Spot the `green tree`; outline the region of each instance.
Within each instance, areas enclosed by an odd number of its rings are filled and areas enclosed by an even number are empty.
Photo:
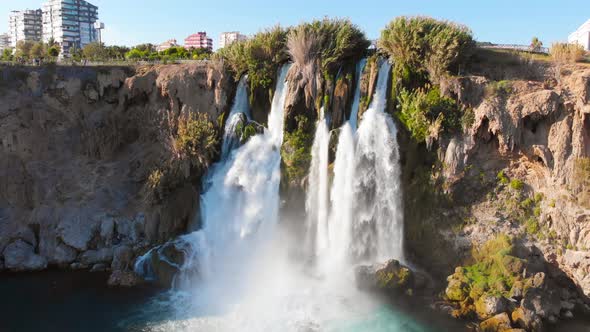
[[[103,44],[96,42],[92,43],[90,43],[85,46],[84,47],[82,51],[84,58],[95,61],[101,61],[106,60],[106,52]]]
[[[28,59],[31,57],[31,50],[34,44],[34,42],[28,41],[18,41],[16,45],[16,56],[17,58]]]
[[[12,61],[13,59],[13,50],[10,48],[6,48],[8,49],[4,49],[2,53],[2,60],[5,61]]]
[[[138,60],[142,58],[143,56],[143,54],[139,49],[135,48],[126,53],[126,58],[132,60]]]
[[[60,52],[59,46],[53,45],[48,48],[47,53],[48,56],[55,59],[55,58],[59,56]],[[50,43],[49,45],[51,45]]]

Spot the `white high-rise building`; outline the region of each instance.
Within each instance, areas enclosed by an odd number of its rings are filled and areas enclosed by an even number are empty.
[[[60,45],[62,49],[62,54],[69,54],[69,51],[72,47],[81,48],[90,43],[98,41],[98,33],[94,25],[98,18],[98,7],[91,4],[83,0],[50,0],[43,5],[43,13],[42,18],[43,26],[43,41],[47,42],[52,39]]]
[[[243,41],[247,39],[247,37],[246,36],[241,34],[237,31],[232,31],[234,32],[225,32],[221,34],[220,39],[220,48],[224,48],[224,47],[229,45],[234,42],[239,41]]]
[[[7,33],[3,34],[0,34],[0,51],[4,51],[6,49],[11,48],[10,35]]]
[[[11,11],[9,18],[9,25],[10,45],[14,49],[19,41],[41,41],[42,37],[42,11],[38,9],[35,10]]]
[[[577,43],[583,46],[585,50],[589,50],[590,52],[590,19],[587,21],[568,37],[568,42],[571,43]]]

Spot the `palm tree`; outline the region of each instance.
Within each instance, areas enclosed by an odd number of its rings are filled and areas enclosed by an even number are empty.
[[[541,49],[543,45],[543,44],[537,37],[533,37],[531,43],[530,47],[533,52],[539,52]]]

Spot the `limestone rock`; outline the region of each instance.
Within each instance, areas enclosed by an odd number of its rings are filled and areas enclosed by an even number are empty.
[[[510,319],[507,313],[503,312],[503,313],[499,314],[487,319],[480,324],[480,332],[503,332],[512,328]]]
[[[111,269],[116,270],[131,270],[133,263],[133,254],[134,256],[133,250],[129,247],[125,245],[115,247],[112,262]]]
[[[405,291],[414,287],[414,272],[407,267],[402,265],[396,260],[390,260],[384,264],[366,265],[362,265],[355,268],[355,278],[358,289],[375,290],[398,291]]]
[[[563,259],[564,265],[568,273],[573,279],[576,283],[583,291],[586,296],[590,296],[590,252],[586,251],[582,251],[566,250]]]
[[[108,281],[108,286],[119,287],[133,287],[141,283],[141,279],[135,273],[131,271],[127,271],[115,270],[110,274]]]
[[[537,332],[542,331],[543,326],[541,318],[533,312],[520,307],[513,311],[511,316],[512,320],[515,324],[515,325],[528,331]]]
[[[480,319],[486,319],[503,312],[508,309],[508,300],[501,296],[496,296],[485,294],[478,299],[475,303],[476,313]]]
[[[108,263],[110,264],[113,258],[113,248],[102,248],[97,250],[89,250],[83,253],[80,257],[80,263],[88,266],[99,263]]]
[[[4,263],[6,268],[13,271],[32,271],[45,269],[47,266],[47,260],[43,257],[35,254],[33,246],[19,239],[10,244],[5,248],[3,253],[4,257]]]

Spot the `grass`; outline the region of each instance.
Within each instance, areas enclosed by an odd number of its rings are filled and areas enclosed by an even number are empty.
[[[552,60],[559,63],[573,63],[578,62],[584,60],[585,56],[585,52],[582,46],[578,44],[562,43],[553,43],[550,49],[550,55]]]

